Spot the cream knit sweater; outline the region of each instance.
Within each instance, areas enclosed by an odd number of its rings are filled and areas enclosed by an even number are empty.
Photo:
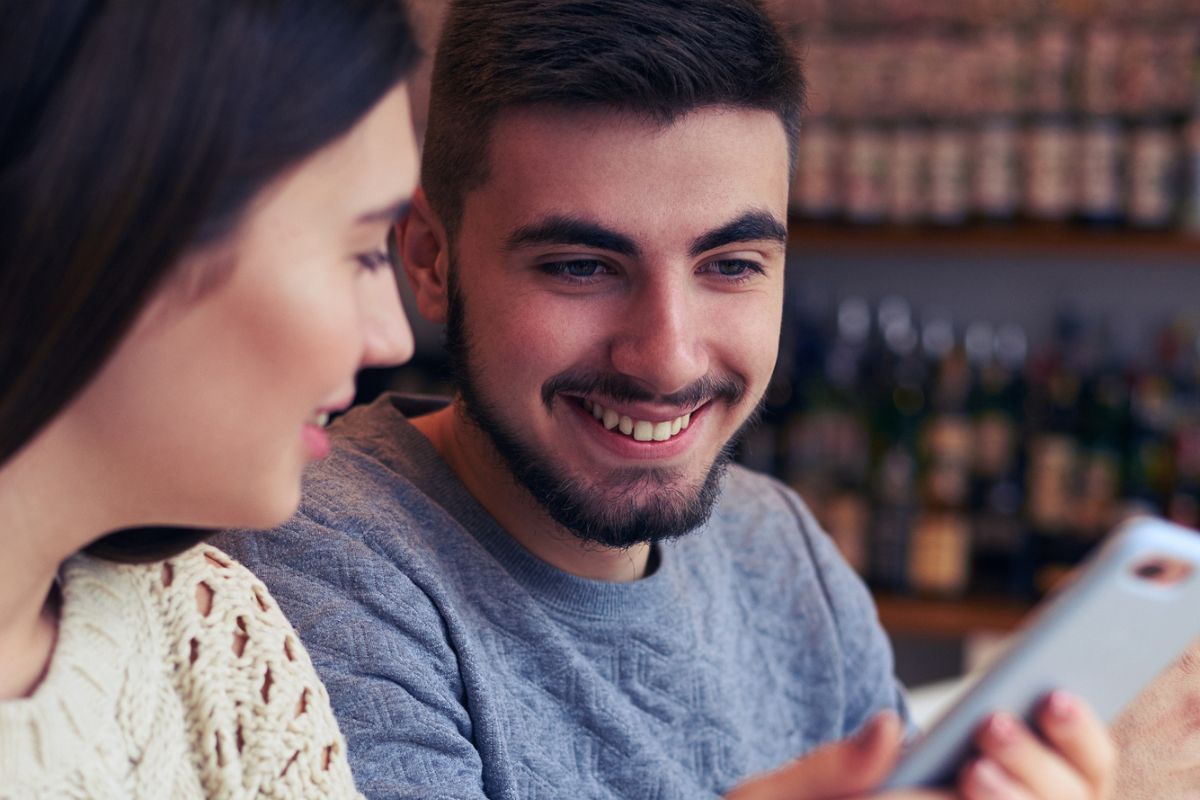
[[[294,631],[262,585],[249,571],[215,548],[203,544],[163,563],[126,567],[78,555],[65,564],[61,574],[63,603],[57,644],[46,677],[30,698],[0,702],[0,798],[26,800],[34,798],[326,798],[357,797],[329,699]]]

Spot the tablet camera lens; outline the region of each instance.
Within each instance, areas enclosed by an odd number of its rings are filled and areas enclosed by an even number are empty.
[[[1164,566],[1158,562],[1148,562],[1138,567],[1136,573],[1140,577],[1147,580],[1153,580],[1162,577],[1165,572]]]

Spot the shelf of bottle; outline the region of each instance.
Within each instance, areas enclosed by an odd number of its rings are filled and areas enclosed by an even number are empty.
[[[942,227],[926,225],[861,225],[817,222],[794,218],[790,222],[789,247],[794,252],[802,254],[805,248],[837,249],[858,251],[878,249],[900,252],[927,252],[931,250],[975,256],[985,253],[1095,255],[1107,258],[1178,258],[1200,256],[1200,233],[1180,230],[1144,230],[1125,227],[1092,228],[1070,224],[1019,222],[1008,224],[970,224]]]
[[[889,633],[954,638],[961,638],[978,633],[1008,633],[1016,628],[1033,608],[1030,604],[1008,599],[987,597],[969,597],[957,599],[936,599],[881,593],[876,593],[875,598],[881,623]]]

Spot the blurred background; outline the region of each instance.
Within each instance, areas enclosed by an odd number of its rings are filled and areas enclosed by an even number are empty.
[[[1029,610],[1111,527],[1129,514],[1150,510],[1195,528],[1200,521],[1200,6],[1199,0],[772,0],[769,4],[804,60],[809,102],[792,195],[787,297],[780,358],[762,424],[741,443],[739,459],[796,487],[873,591],[896,649],[899,675],[910,685],[947,678],[978,665]],[[417,321],[418,357],[395,372],[365,374],[361,390],[368,397],[386,388],[448,394],[439,331]],[[431,53],[443,2],[418,0],[414,4]],[[428,63],[413,96],[420,125],[427,96]]]

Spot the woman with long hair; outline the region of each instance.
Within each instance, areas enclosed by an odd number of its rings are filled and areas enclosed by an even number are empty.
[[[412,349],[384,239],[416,183],[417,157],[405,88],[419,52],[400,0],[47,0],[35,4],[3,0],[0,27],[0,542],[0,797],[333,797],[355,793],[342,741],[322,687],[300,642],[260,582],[221,552],[200,542],[211,528],[276,526],[296,509],[303,466],[329,449],[323,422],[351,402],[357,368],[406,360]]]

